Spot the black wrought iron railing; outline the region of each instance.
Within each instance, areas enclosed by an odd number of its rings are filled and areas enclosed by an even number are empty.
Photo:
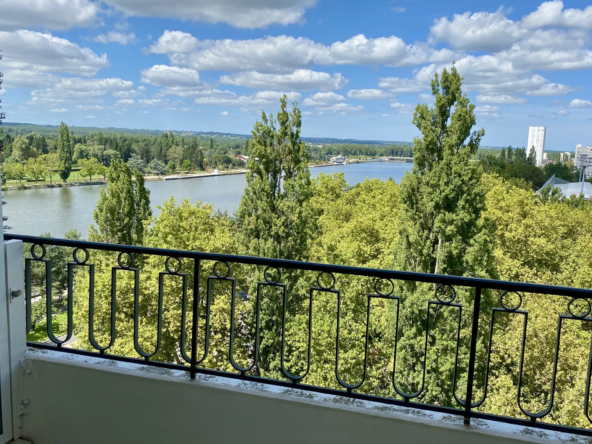
[[[592,353],[578,357],[578,365],[567,364],[574,349],[572,338],[564,345],[561,337],[590,338],[592,290],[522,283],[208,253],[129,246],[6,234],[5,240],[21,240],[26,244],[25,257],[27,331],[39,333],[39,324],[44,328],[45,341],[27,343],[32,347],[187,371],[191,378],[202,373],[457,415],[468,425],[473,417],[592,436],[589,397],[592,368]],[[549,331],[542,337],[529,326],[529,312],[535,310]],[[514,393],[512,405],[499,405],[506,391]],[[577,383],[577,399],[563,394]],[[56,314],[62,316],[63,323],[55,327]],[[498,344],[505,342],[503,354]]]

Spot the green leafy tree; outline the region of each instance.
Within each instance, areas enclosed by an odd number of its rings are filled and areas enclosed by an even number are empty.
[[[58,158],[60,163],[59,172],[61,178],[65,184],[70,175],[72,170],[73,158],[73,148],[70,140],[70,136],[68,126],[62,122],[59,129],[58,146]]]
[[[60,162],[57,153],[50,153],[52,154],[47,154],[40,156],[40,160],[44,165],[47,170],[50,182],[51,184],[53,181],[53,176],[59,169]]]
[[[15,163],[9,163],[4,165],[3,170],[3,176],[8,180],[18,180],[20,185],[22,183],[22,179],[25,179],[26,173],[24,166],[19,162]]]
[[[251,156],[248,162],[247,183],[237,215],[242,227],[242,243],[247,253],[259,256],[300,260],[306,260],[315,224],[309,204],[312,192],[306,147],[300,138],[301,124],[301,113],[295,102],[290,113],[287,109],[287,100],[285,96],[280,100],[281,108],[277,115],[277,119],[262,112],[262,119],[256,123],[252,132],[253,136],[250,145]]]
[[[12,155],[16,157],[20,161],[27,161],[29,158],[36,157],[39,155],[38,151],[30,144],[28,138],[19,134],[12,143]]]
[[[80,171],[80,175],[83,177],[89,177],[89,180],[92,181],[92,177],[100,174],[104,166],[100,164],[98,160],[94,158],[89,159],[84,159],[79,161],[79,165],[83,167]]]
[[[529,148],[527,159],[527,162],[534,165],[535,163],[536,165],[536,150],[534,146],[533,146]]]
[[[172,161],[168,163],[166,167],[166,173],[170,175],[175,174],[175,173],[177,169],[177,165],[173,162]]]
[[[495,277],[492,249],[494,228],[490,221],[484,218],[486,189],[482,182],[482,170],[479,164],[470,160],[476,155],[484,130],[472,131],[475,124],[474,106],[462,90],[462,79],[453,64],[451,71],[445,70],[431,81],[435,105],[432,109],[426,104],[416,105],[413,122],[423,136],[414,139],[413,152],[414,164],[411,174],[407,173],[401,182],[400,195],[402,210],[399,222],[399,235],[395,250],[395,269],[436,274],[478,277]],[[438,286],[413,282],[401,282],[397,284],[402,300],[396,380],[400,388],[408,392],[418,390],[421,386],[424,355],[423,346],[429,323],[433,342],[437,341],[437,347],[428,347],[426,385],[420,399],[431,403],[454,405],[452,383],[457,331],[454,320],[459,315],[453,310],[440,310],[437,317],[428,307],[428,301],[433,299]],[[465,352],[470,336],[470,316],[463,316],[461,328],[461,347]],[[471,290],[456,288],[458,301],[470,307],[474,295]],[[451,298],[450,289],[444,287],[439,295],[443,299]],[[488,305],[487,295],[484,295],[483,307]],[[466,354],[461,353],[461,365]],[[461,376],[458,387],[463,387]]]
[[[137,170],[143,173],[146,165],[145,164],[143,160],[140,156],[136,154],[132,154],[130,158],[128,159],[127,164],[131,171],[136,170]]]
[[[280,101],[281,108],[276,117],[262,113],[261,121],[256,122],[250,146],[251,156],[248,163],[247,184],[237,214],[238,223],[241,227],[240,242],[244,251],[249,255],[296,260],[307,260],[310,244],[316,234],[317,218],[311,203],[313,189],[308,168],[308,157],[305,145],[300,138],[301,124],[301,113],[295,102],[290,113],[287,109],[287,100],[285,96]],[[260,361],[257,368],[258,374],[278,376],[281,342],[278,332],[281,328],[281,322],[277,310],[281,302],[281,295],[277,291],[261,303],[261,326]],[[291,292],[290,319],[303,311],[308,286],[303,273],[288,272],[282,278]],[[248,294],[257,294],[257,278],[263,277],[256,273],[246,284]],[[253,329],[253,319],[247,324]]]
[[[149,170],[154,174],[161,175],[165,174],[166,170],[166,167],[163,163],[156,159],[154,159],[148,166]]]
[[[190,160],[193,167],[198,170],[204,170],[204,157],[202,151],[199,146],[197,137],[193,136],[187,148],[188,152],[187,159]]]
[[[183,171],[191,171],[192,167],[192,163],[188,160],[184,160],[181,167]]]
[[[36,183],[40,180],[44,181],[47,174],[49,172],[41,159],[32,157],[28,159],[25,165],[25,169],[28,175],[34,179]]]
[[[113,161],[107,173],[107,187],[101,189],[100,196],[93,214],[97,227],[91,226],[89,233],[89,239],[93,241],[131,245],[143,245],[145,225],[152,214],[150,207],[149,191],[145,187],[144,179],[141,173],[136,170],[132,173],[126,164],[121,161]]]
[[[578,182],[578,172],[576,168],[571,168],[565,163],[558,162],[556,163],[547,163],[543,168],[545,175],[549,178],[554,175],[558,178],[570,182]]]
[[[535,189],[539,189],[548,179],[543,170],[532,163],[529,162],[525,163],[513,163],[506,165],[505,169],[502,175],[507,179],[523,179],[528,182],[532,183]]]

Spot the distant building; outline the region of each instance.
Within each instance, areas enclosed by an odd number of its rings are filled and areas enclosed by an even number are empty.
[[[578,169],[584,169],[585,178],[587,179],[592,178],[592,146],[588,146],[584,147],[583,145],[579,144],[577,146],[576,144],[575,164]]]
[[[565,153],[560,153],[560,162],[564,163],[571,159],[571,153],[569,152],[563,152]]]
[[[341,164],[345,163],[345,159],[344,155],[340,154],[340,155],[335,157],[331,157],[330,162],[334,164]]]
[[[527,155],[530,154],[530,150],[534,147],[536,155],[536,165],[543,165],[546,133],[546,127],[542,126],[529,126],[529,132],[527,148]]]
[[[588,182],[568,182],[557,178],[554,174],[541,188],[538,192],[540,193],[541,190],[546,187],[549,186],[560,189],[563,196],[568,197],[573,195],[578,196],[583,193],[586,200],[592,198],[592,185]]]
[[[242,160],[243,162],[247,163],[247,162],[249,158],[248,156],[240,155],[236,155],[235,158],[238,159]]]

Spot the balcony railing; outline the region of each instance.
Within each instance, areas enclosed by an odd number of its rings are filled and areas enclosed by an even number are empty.
[[[45,301],[47,343],[27,342],[32,347],[186,371],[192,379],[198,373],[228,377],[352,398],[446,413],[463,417],[466,425],[475,418],[592,436],[592,429],[573,427],[549,416],[556,405],[555,395],[563,329],[568,321],[578,321],[589,327],[592,290],[490,280],[207,253],[128,246],[5,234],[7,240],[21,240],[31,247],[25,261],[26,315],[27,331],[32,331],[34,304]],[[551,297],[563,305],[554,332],[555,341],[549,353],[551,372],[541,379],[549,383],[542,392],[525,388],[534,378],[525,374],[529,312],[523,308],[523,300],[546,301]],[[512,317],[522,317],[524,327],[516,334],[517,361],[510,364],[519,415],[512,417],[491,414],[484,408],[493,376],[490,369],[496,346],[496,326]],[[428,354],[439,357],[448,352],[452,365],[439,380],[429,372]],[[582,414],[592,423],[588,412],[592,362],[592,354],[588,355]],[[48,250],[59,248],[74,258],[56,269]],[[60,300],[68,324],[57,333],[51,321]],[[432,295],[413,308],[401,295],[428,290]],[[376,357],[378,348],[391,346],[389,363]],[[439,383],[447,393],[437,396],[427,395],[431,384]],[[399,343],[415,329],[414,345],[403,347]],[[57,276],[66,283],[55,295]],[[380,309],[382,325],[378,327],[374,318]],[[332,367],[330,377],[319,370]],[[335,334],[328,342],[321,335]],[[528,411],[533,401],[538,410]],[[322,319],[327,323],[317,328]]]

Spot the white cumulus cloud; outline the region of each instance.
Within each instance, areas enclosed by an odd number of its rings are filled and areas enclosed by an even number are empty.
[[[118,43],[125,46],[126,45],[133,44],[138,40],[134,33],[125,33],[113,31],[110,31],[106,34],[101,34],[93,38],[94,41],[105,44],[112,43]]]
[[[142,77],[141,81],[152,85],[166,87],[173,87],[177,86],[182,87],[192,87],[201,85],[200,77],[198,72],[192,69],[161,65],[156,65],[141,72]]]
[[[237,95],[226,90],[225,92],[212,92],[208,95],[204,95],[195,99],[195,104],[206,105],[229,106],[237,106],[249,110],[255,107],[267,106],[277,104],[280,98],[285,94],[288,100],[300,100],[301,94],[294,92],[268,91],[259,91],[249,96],[245,95]]]
[[[47,73],[68,73],[86,76],[93,76],[101,69],[109,66],[106,54],[98,55],[88,48],[84,48],[65,39],[56,37],[50,34],[23,30],[13,32],[0,32],[0,46],[3,50],[5,71],[7,81],[10,85],[20,87],[42,86],[57,79],[49,78]],[[38,78],[39,83],[35,85],[34,77]],[[24,78],[20,77],[24,72]]]
[[[318,89],[327,91],[341,89],[347,85],[348,80],[339,73],[333,74],[302,69],[300,69],[288,74],[273,74],[261,73],[253,71],[222,76],[219,83],[253,88],[256,89],[291,89],[303,91]]]
[[[379,64],[395,67],[405,67],[427,62],[448,62],[454,59],[454,53],[448,49],[436,50],[425,44],[407,44],[397,36],[374,38],[368,38],[361,34],[346,40],[335,42],[330,45],[325,45],[303,37],[296,38],[284,35],[246,40],[199,40],[187,33],[167,30],[147,51],[167,55],[173,65],[190,67],[201,71],[210,70],[243,71],[276,72],[288,72],[317,65],[325,66]]]
[[[320,92],[308,97],[303,101],[303,105],[308,106],[325,106],[333,103],[342,102],[346,100],[344,96],[337,94],[333,92]]]
[[[476,98],[477,102],[483,103],[498,104],[522,104],[527,102],[526,99],[509,95],[478,95]]]
[[[394,95],[384,90],[378,89],[363,89],[359,90],[350,90],[347,94],[349,98],[363,100],[381,100],[390,98]]]
[[[161,0],[103,0],[107,3],[129,15],[148,17],[166,17],[214,23],[224,23],[241,28],[262,28],[272,24],[286,25],[303,22],[305,10],[315,4],[316,0],[218,0],[214,2],[207,0],[169,0],[165,2]]]
[[[47,29],[63,30],[67,30],[73,27],[84,27],[91,26],[96,20],[96,16],[100,9],[98,2],[93,2],[86,0],[2,0],[1,4],[0,23],[0,29],[5,30],[14,30],[36,26],[40,26]]]
[[[67,102],[102,101],[102,97],[110,92],[129,90],[133,88],[133,82],[117,78],[97,79],[67,78],[63,78],[50,88],[39,90],[35,90],[31,92],[31,103],[63,103]]]
[[[592,102],[587,100],[579,99],[575,99],[570,102],[569,106],[573,108],[588,108],[592,107]]]
[[[450,21],[447,16],[436,20],[430,31],[430,38],[431,43],[448,42],[454,49],[473,51],[479,50],[490,51],[498,51],[510,48],[526,31],[521,28],[519,24],[505,17],[505,12],[502,8],[494,13],[483,12],[473,13],[455,14]]]

